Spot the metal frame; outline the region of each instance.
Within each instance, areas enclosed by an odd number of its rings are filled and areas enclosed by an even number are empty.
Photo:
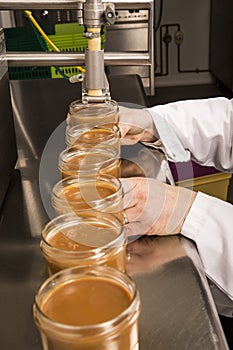
[[[139,0],[135,3],[122,0],[113,1],[118,9],[125,8],[126,2],[128,8],[149,9],[148,38],[148,52],[144,53],[105,53],[104,56],[105,64],[108,65],[121,66],[125,65],[138,66],[149,66],[149,93],[154,96],[154,35],[153,28],[154,6],[153,1],[145,2],[145,0]],[[6,56],[9,66],[32,66],[67,65],[73,65],[81,63],[84,63],[84,55],[75,53],[45,53],[23,52],[18,53],[14,52],[8,52]],[[14,0],[0,0],[0,10],[15,10],[28,8],[33,9],[44,9],[45,7],[49,9],[78,9],[78,3],[85,1],[83,0],[55,0],[57,1],[39,0],[22,1]],[[107,2],[106,0],[102,2]]]

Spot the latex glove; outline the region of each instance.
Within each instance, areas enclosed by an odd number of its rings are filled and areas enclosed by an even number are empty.
[[[121,132],[122,140],[122,144],[134,144],[140,141],[145,142],[154,142],[157,138],[157,134],[155,126],[152,118],[149,112],[145,109],[141,109],[127,108],[119,105],[119,127]]]
[[[125,194],[124,199],[124,205],[126,217],[128,222],[125,226],[127,236],[131,236],[135,235],[140,236],[145,234],[150,235],[168,235],[180,233],[183,224],[195,198],[196,194],[195,192],[181,187],[168,185],[155,179],[139,177],[133,177],[125,179],[121,179]]]

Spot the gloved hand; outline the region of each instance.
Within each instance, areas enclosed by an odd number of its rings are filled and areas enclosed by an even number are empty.
[[[157,138],[157,134],[156,129],[151,116],[149,112],[145,109],[141,109],[127,108],[119,105],[119,127],[121,132],[122,140],[122,144],[128,145],[131,144],[135,144],[139,141],[146,142],[154,142]]]
[[[125,228],[127,236],[132,236],[136,235],[140,236],[145,234],[150,235],[168,235],[180,233],[184,222],[195,198],[196,194],[195,192],[181,187],[168,185],[155,179],[139,177],[133,177],[125,179],[121,179],[125,194],[124,199],[124,205],[126,217],[125,220]]]

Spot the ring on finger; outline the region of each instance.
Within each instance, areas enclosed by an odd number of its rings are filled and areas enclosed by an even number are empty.
[[[128,224],[129,222],[128,218],[124,209],[123,212],[124,224]]]

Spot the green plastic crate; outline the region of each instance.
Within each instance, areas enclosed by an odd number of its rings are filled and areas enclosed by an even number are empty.
[[[42,51],[40,44],[37,39],[33,30],[31,27],[17,27],[13,28],[5,28],[4,31],[6,46],[6,51],[30,51],[35,52]],[[23,80],[32,79],[47,78],[51,78],[51,67],[25,67],[9,67],[8,71],[10,80]],[[42,28],[46,33],[53,34],[54,32],[54,26],[48,26]]]
[[[9,73],[9,79],[12,80],[18,80],[37,79],[48,78],[52,78],[51,71],[50,67],[9,67],[8,71]]]
[[[83,36],[84,26],[81,26],[77,23],[65,23],[59,24],[42,26],[42,28],[54,44],[58,47],[61,52],[84,52],[87,47],[87,39]],[[7,51],[30,51],[34,52],[43,51],[32,28],[30,27],[17,27],[15,28],[7,28],[4,30],[6,42],[6,47]],[[27,79],[50,78],[62,78],[61,74],[57,71],[56,67],[9,67],[9,77],[11,80],[16,79]],[[67,77],[78,74],[78,69],[73,66],[64,66],[59,68]],[[105,37],[105,31],[101,38],[102,49],[104,47]],[[46,42],[47,50],[49,51],[53,51],[51,47]]]

